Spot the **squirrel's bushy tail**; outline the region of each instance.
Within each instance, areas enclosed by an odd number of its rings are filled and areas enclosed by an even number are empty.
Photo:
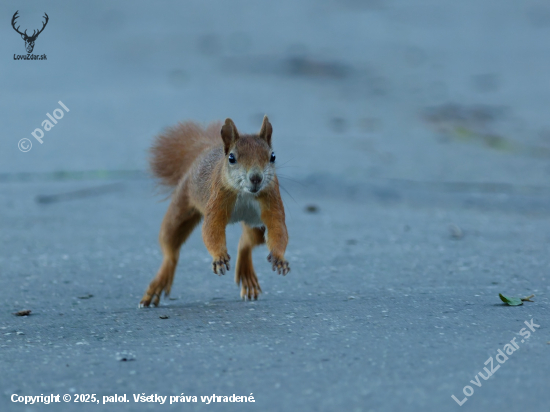
[[[157,136],[150,150],[151,155],[150,160],[150,166],[154,176],[159,179],[161,184],[171,187],[176,186],[180,179],[189,169],[194,160],[203,152],[215,146],[223,144],[220,136],[221,122],[216,122],[212,123],[205,128],[194,122],[184,122],[168,129],[163,133]]]

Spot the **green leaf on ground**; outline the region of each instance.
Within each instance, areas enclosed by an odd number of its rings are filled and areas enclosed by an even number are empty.
[[[522,299],[513,297],[506,297],[499,293],[499,296],[502,301],[508,305],[513,306],[523,305],[523,303]]]

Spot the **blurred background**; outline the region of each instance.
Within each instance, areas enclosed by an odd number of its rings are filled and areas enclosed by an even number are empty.
[[[204,122],[232,117],[241,131],[252,132],[260,128],[262,116],[268,114],[274,126],[274,144],[287,177],[330,185],[394,179],[434,182],[484,183],[545,186],[550,176],[549,63],[550,3],[539,0],[511,1],[389,0],[284,0],[276,2],[238,1],[173,1],[1,2],[0,109],[2,124],[0,144],[0,180],[15,180],[85,171],[98,176],[120,171],[139,174],[147,169],[147,150],[154,135],[179,121],[193,119]],[[49,24],[36,40],[34,54],[47,54],[47,61],[13,60],[13,54],[25,54],[24,42],[9,24],[16,9],[20,28],[39,29],[44,11],[49,14]],[[38,143],[30,134],[57,106],[60,99],[71,111]],[[34,145],[29,153],[19,152],[17,142],[28,137]]]

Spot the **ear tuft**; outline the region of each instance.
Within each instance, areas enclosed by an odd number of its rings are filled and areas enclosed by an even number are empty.
[[[231,146],[239,139],[239,135],[235,125],[233,121],[229,118],[227,118],[224,125],[222,127],[221,132],[221,136],[224,143],[224,150],[226,155],[227,155]]]
[[[271,138],[273,129],[271,124],[268,119],[267,115],[264,115],[263,121],[260,132],[259,133],[259,137],[265,140],[271,148]]]

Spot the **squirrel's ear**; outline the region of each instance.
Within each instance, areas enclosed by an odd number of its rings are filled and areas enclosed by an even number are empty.
[[[273,129],[271,124],[266,114],[263,119],[263,121],[260,132],[259,133],[259,137],[265,140],[271,148],[271,138]]]
[[[222,127],[221,132],[221,136],[224,143],[224,148],[226,156],[227,155],[231,146],[235,142],[239,139],[239,135],[235,125],[231,119],[227,118],[224,125]]]

